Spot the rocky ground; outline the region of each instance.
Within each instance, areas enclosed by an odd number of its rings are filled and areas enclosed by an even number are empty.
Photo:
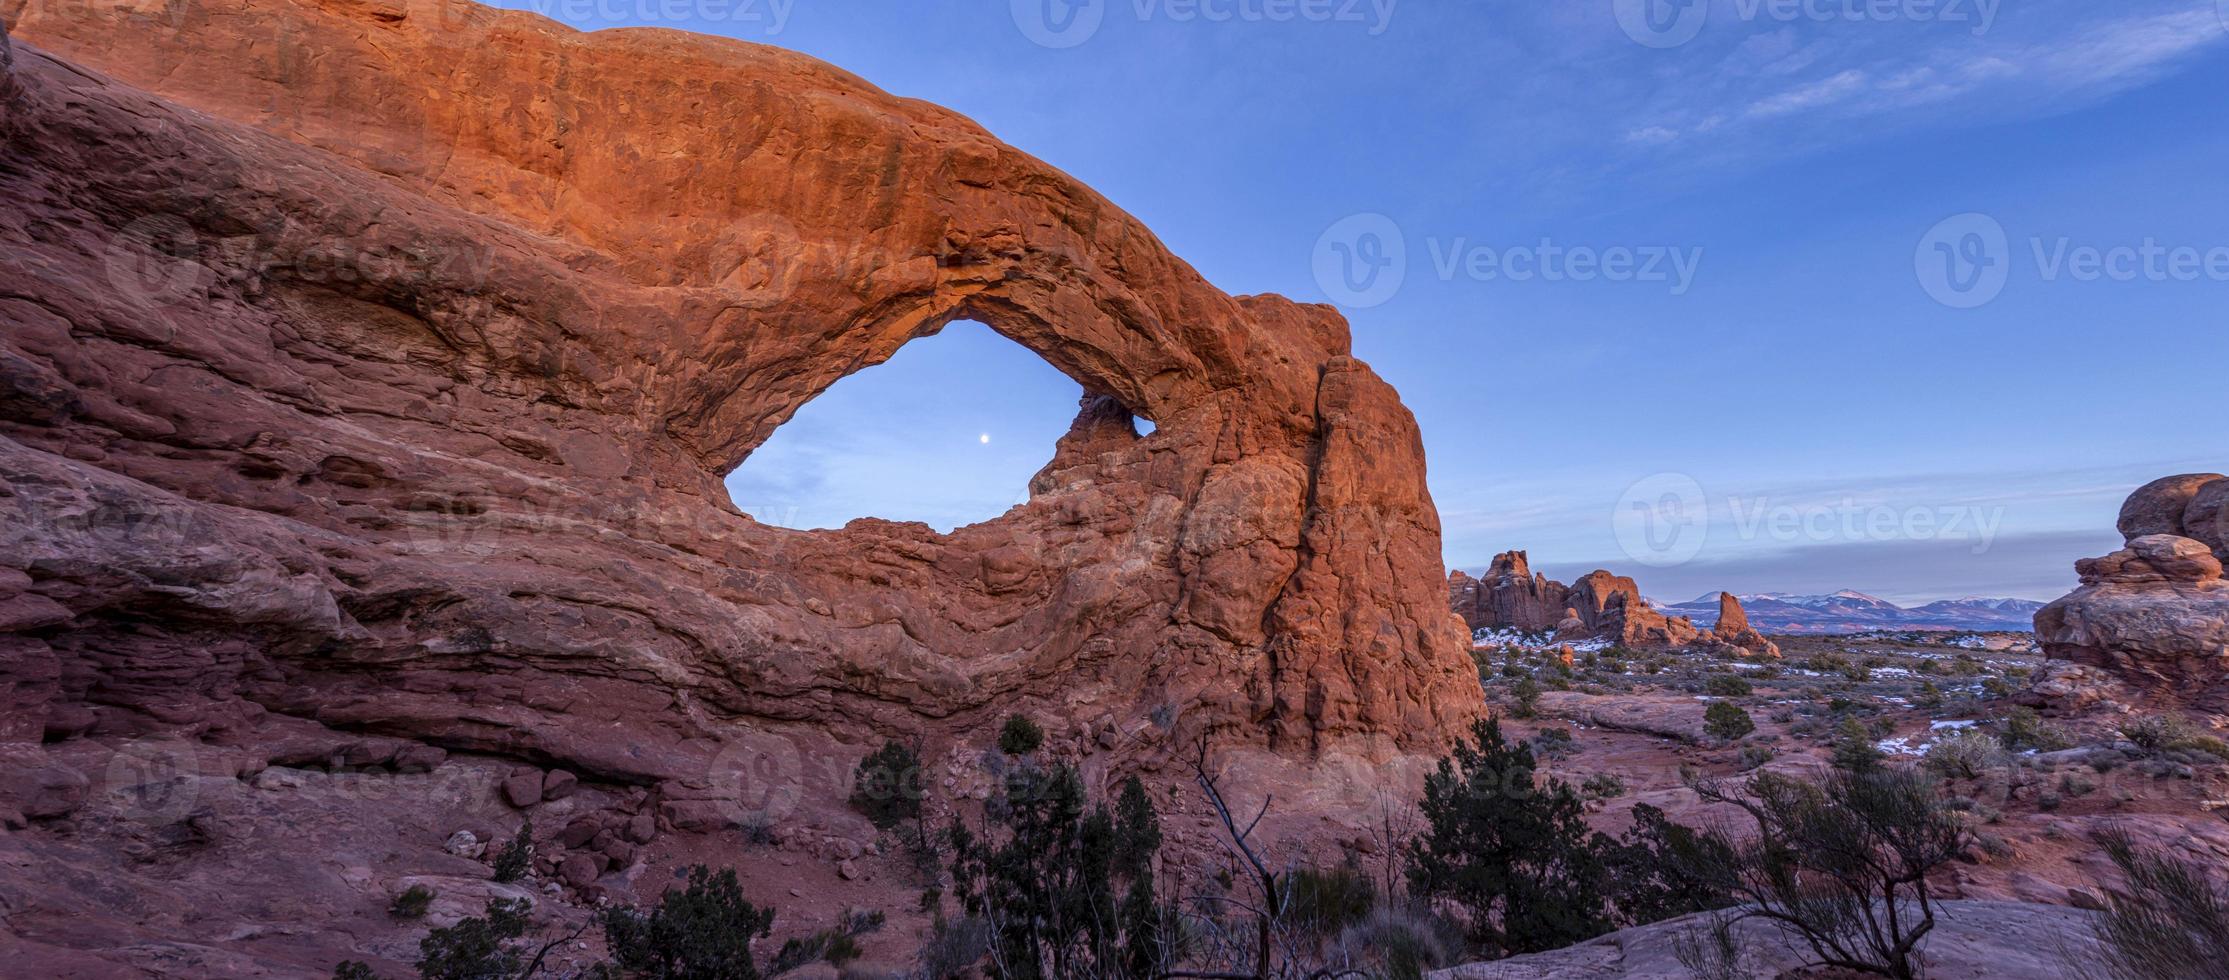
[[[2123,730],[2151,739],[2145,726],[2172,716],[2114,710],[2022,712],[2044,664],[2026,634],[1909,634],[1838,637],[1776,636],[1786,655],[1778,663],[1685,654],[1640,654],[1616,648],[1571,652],[1568,665],[1561,644],[1489,646],[1477,651],[1489,697],[1505,715],[1521,714],[1518,685],[1528,677],[1541,689],[1532,719],[1507,721],[1547,756],[1546,772],[1590,790],[1602,829],[1622,828],[1634,803],[1649,803],[1690,824],[1711,818],[1680,783],[1683,768],[1722,779],[1753,771],[1815,771],[1830,764],[1837,732],[1846,719],[1862,724],[1867,742],[1891,759],[1943,767],[1956,801],[1972,819],[1978,844],[1938,882],[1944,897],[2090,906],[2113,873],[2091,836],[2108,826],[2125,826],[2144,841],[2209,860],[2228,860],[2229,765],[2219,741],[2194,728],[2179,747],[2137,744]],[[1735,743],[1713,738],[1703,730],[1706,706],[1721,699],[1741,706],[1757,729]],[[1952,767],[1945,744],[1966,731],[1989,733],[2005,750],[1968,767]],[[2033,730],[2015,719],[2034,717]]]

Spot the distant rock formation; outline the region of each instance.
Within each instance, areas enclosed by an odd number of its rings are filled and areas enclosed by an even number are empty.
[[[1751,626],[1747,614],[1739,600],[1732,593],[1720,592],[1718,617],[1709,635],[1713,643],[1735,649],[1747,654],[1777,658],[1780,654],[1779,646]]]
[[[1738,601],[1726,594],[1721,607],[1721,623],[1733,623],[1705,634],[1684,616],[1666,616],[1644,600],[1634,579],[1597,569],[1568,587],[1530,569],[1526,552],[1511,551],[1496,556],[1483,579],[1474,579],[1457,569],[1449,575],[1450,606],[1472,630],[1510,629],[1531,633],[1553,630],[1563,639],[1604,639],[1635,648],[1680,648],[1705,643],[1737,649],[1748,654],[1778,656],[1778,647],[1750,627]]]
[[[2040,610],[2034,619],[2037,638],[2048,659],[2103,672],[2151,705],[2229,714],[2229,581],[2224,581],[2224,499],[2229,497],[2229,478],[2216,473],[2169,477],[2141,487],[2123,506],[2118,525],[2129,546],[2112,554],[2076,562],[2081,587]],[[2047,671],[2037,689],[2051,696],[2071,695],[2064,671]]]
[[[1530,570],[1525,551],[1512,551],[1497,555],[1483,579],[1473,579],[1458,569],[1450,574],[1450,606],[1472,629],[1505,627],[1531,632],[1554,629],[1563,620],[1568,609],[1566,587]]]

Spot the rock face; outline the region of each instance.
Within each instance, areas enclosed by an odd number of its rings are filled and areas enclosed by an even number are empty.
[[[1709,635],[1714,644],[1734,649],[1748,655],[1777,657],[1781,654],[1778,645],[1752,627],[1745,610],[1737,598],[1730,593],[1720,592],[1718,616]]]
[[[1514,551],[1497,555],[1484,578],[1473,579],[1458,569],[1448,574],[1449,606],[1473,630],[1512,629],[1530,633],[1553,631],[1565,639],[1606,639],[1628,647],[1677,648],[1700,644],[1725,647],[1745,655],[1779,656],[1778,646],[1750,627],[1738,600],[1722,592],[1719,626],[1709,633],[1699,631],[1687,617],[1667,616],[1646,603],[1634,579],[1598,569],[1568,587],[1530,569],[1526,552]]]
[[[2094,972],[2098,948],[2091,928],[2096,913],[2066,907],[1996,901],[1952,900],[1939,902],[1937,923],[1920,948],[1928,976],[1964,980],[2005,977],[2074,980]],[[1707,943],[1711,922],[1706,914],[1629,928],[1565,949],[1458,967],[1429,975],[1434,980],[1680,980],[1698,975],[1681,963],[1680,945]],[[1763,979],[1804,975],[1808,951],[1799,937],[1762,918],[1741,919],[1732,929],[1742,958],[1732,976]]]
[[[1475,580],[1458,569],[1449,573],[1450,605],[1471,629],[1510,628],[1531,632],[1554,629],[1568,611],[1566,587],[1530,570],[1526,552],[1512,551],[1497,555],[1484,578]]]
[[[2229,714],[2229,582],[2223,579],[2220,516],[2229,478],[2209,474],[2168,478],[2140,488],[2122,509],[2120,525],[2129,547],[2106,556],[2076,562],[2081,587],[2036,613],[2036,634],[2047,658],[2102,672],[2151,705]],[[2051,671],[2044,679],[2066,688],[2066,671]],[[2056,697],[2081,692],[2039,689],[2039,693]]]
[[[706,777],[743,747],[793,774],[807,740],[846,773],[871,738],[979,732],[1024,707],[1138,760],[1195,733],[1300,759],[1341,746],[1429,750],[1482,707],[1464,636],[1438,590],[1440,537],[1416,425],[1391,388],[1350,355],[1346,323],[1330,308],[1219,293],[1112,203],[958,116],[784,50],[650,29],[581,34],[528,14],[432,0],[313,3],[211,0],[148,13],[129,5],[5,5],[15,32],[0,210],[0,705],[18,742],[165,728],[246,736],[274,715],[656,788],[671,805],[736,791]],[[1045,357],[1090,393],[1023,506],[951,534],[876,519],[809,533],[758,524],[728,503],[720,480],[810,397],[958,318],[979,320]]]

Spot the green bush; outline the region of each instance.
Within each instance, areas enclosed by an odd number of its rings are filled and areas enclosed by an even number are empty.
[[[493,879],[500,883],[509,883],[521,880],[530,872],[534,853],[531,819],[524,821],[513,837],[497,855],[493,862]]]
[[[331,980],[379,980],[377,975],[368,964],[361,961],[347,960],[337,964]]]
[[[1988,771],[2009,764],[2009,758],[1997,739],[1985,732],[1970,728],[1956,731],[1934,742],[1925,753],[1924,766],[1939,775],[1951,779],[1977,779]]]
[[[1777,755],[1771,747],[1746,743],[1740,748],[1737,764],[1738,770],[1744,772],[1752,771],[1772,761]]]
[[[1597,773],[1584,780],[1580,787],[1582,794],[1590,798],[1601,799],[1613,798],[1624,795],[1627,791],[1627,785],[1618,777],[1609,773]]]
[[[1045,769],[1025,764],[1009,772],[1002,791],[985,805],[986,827],[981,835],[956,822],[949,832],[953,891],[967,917],[989,922],[990,974],[1001,980],[1034,980],[1092,975],[1155,976],[1172,954],[1160,945],[1172,917],[1154,892],[1154,867],[1163,835],[1153,806],[1135,776],[1125,781],[1113,811],[1092,804],[1075,769],[1064,764]]]
[[[2189,727],[2181,717],[2172,715],[2151,715],[2132,719],[2118,727],[2123,738],[2147,752],[2155,753],[2163,750],[2171,743],[2189,734]]]
[[[1515,718],[1528,719],[1536,717],[1538,701],[1542,695],[1541,685],[1529,674],[1517,680],[1510,692],[1515,705],[1511,713]]]
[[[848,803],[880,830],[889,831],[907,820],[918,820],[921,814],[924,783],[920,761],[914,749],[901,742],[889,741],[876,751],[863,758],[855,770],[854,787]]]
[[[416,919],[424,916],[436,896],[435,892],[421,884],[414,884],[393,898],[388,909],[390,916],[399,919]]]
[[[1832,762],[1835,767],[1848,772],[1865,773],[1879,769],[1885,759],[1885,753],[1879,749],[1870,731],[1857,718],[1845,718],[1837,725],[1832,742]]]
[[[1363,920],[1376,906],[1377,890],[1368,875],[1353,866],[1327,869],[1303,868],[1290,873],[1282,885],[1286,920],[1306,934],[1333,935]]]
[[[531,903],[523,899],[489,901],[482,916],[465,918],[450,927],[433,930],[419,942],[420,955],[416,966],[423,980],[487,980],[519,976],[526,965],[522,950],[510,943],[525,934]]]
[[[1752,718],[1745,710],[1729,702],[1719,701],[1709,705],[1705,712],[1705,730],[1708,735],[1723,742],[1736,742],[1754,732],[1756,727]]]
[[[2206,866],[2176,857],[2139,850],[2124,832],[2108,831],[2098,841],[2124,877],[2125,889],[2108,892],[2107,909],[2093,924],[2107,976],[2115,980],[2218,980],[2229,961],[2229,889],[2222,888]]]
[[[2068,747],[2069,741],[2057,728],[2046,723],[2034,709],[2026,707],[2014,707],[1998,726],[2004,748],[2015,750],[2053,751]]]
[[[630,976],[653,980],[756,980],[763,975],[749,948],[752,941],[769,935],[776,910],[758,908],[743,897],[739,881],[733,869],[713,873],[703,865],[690,867],[685,888],[665,890],[657,907],[647,911],[625,906],[605,909],[599,917],[611,955]]]
[[[1731,674],[1713,674],[1706,680],[1704,690],[1706,694],[1721,697],[1743,697],[1753,694],[1753,686],[1742,677]]]
[[[1644,922],[1713,905],[1719,895],[1689,870],[1707,862],[1695,833],[1666,820],[1652,807],[1636,806],[1634,828],[1617,841],[1587,828],[1579,795],[1562,781],[1540,777],[1529,746],[1508,744],[1497,720],[1477,722],[1470,740],[1460,740],[1427,778],[1419,808],[1426,831],[1402,848],[1402,861],[1412,896],[1461,908],[1472,938],[1490,957],[1557,948],[1598,935],[1620,924]]]
[[[998,738],[998,747],[1004,753],[1011,756],[1022,756],[1036,751],[1043,745],[1044,733],[1041,727],[1024,715],[1014,713],[1005,719]]]
[[[1964,850],[1969,839],[1963,820],[1942,808],[1934,785],[1912,769],[1883,769],[1866,772],[1836,771],[1817,783],[1775,774],[1754,775],[1738,790],[1690,777],[1689,784],[1706,802],[1734,805],[1748,815],[1752,833],[1717,827],[1702,834],[1720,856],[1697,865],[1697,870],[1745,906],[1745,914],[1777,922],[1801,937],[1820,965],[1907,980],[1918,977],[1918,945],[1934,928],[1936,909],[1928,885],[1929,876]],[[1898,910],[1894,916],[1877,913],[1882,907]]]

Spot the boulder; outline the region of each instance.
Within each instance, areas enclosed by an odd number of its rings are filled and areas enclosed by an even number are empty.
[[[2047,659],[2089,671],[2049,669],[2039,673],[2029,698],[2043,704],[2075,706],[2126,698],[2145,710],[2190,710],[2229,715],[2229,587],[2220,558],[2209,542],[2174,533],[2133,534],[2126,549],[2075,563],[2081,587],[2039,610],[2035,618],[2036,638]],[[2169,512],[2218,516],[2214,487],[2221,479],[2192,476],[2156,481],[2138,490],[2122,510],[2123,533],[2160,527]]]
[[[2184,517],[2201,490],[2208,485],[2229,479],[2221,474],[2205,473],[2165,477],[2142,486],[2125,501],[2118,518],[2117,528],[2128,541],[2155,534],[2181,535],[2185,534]]]

